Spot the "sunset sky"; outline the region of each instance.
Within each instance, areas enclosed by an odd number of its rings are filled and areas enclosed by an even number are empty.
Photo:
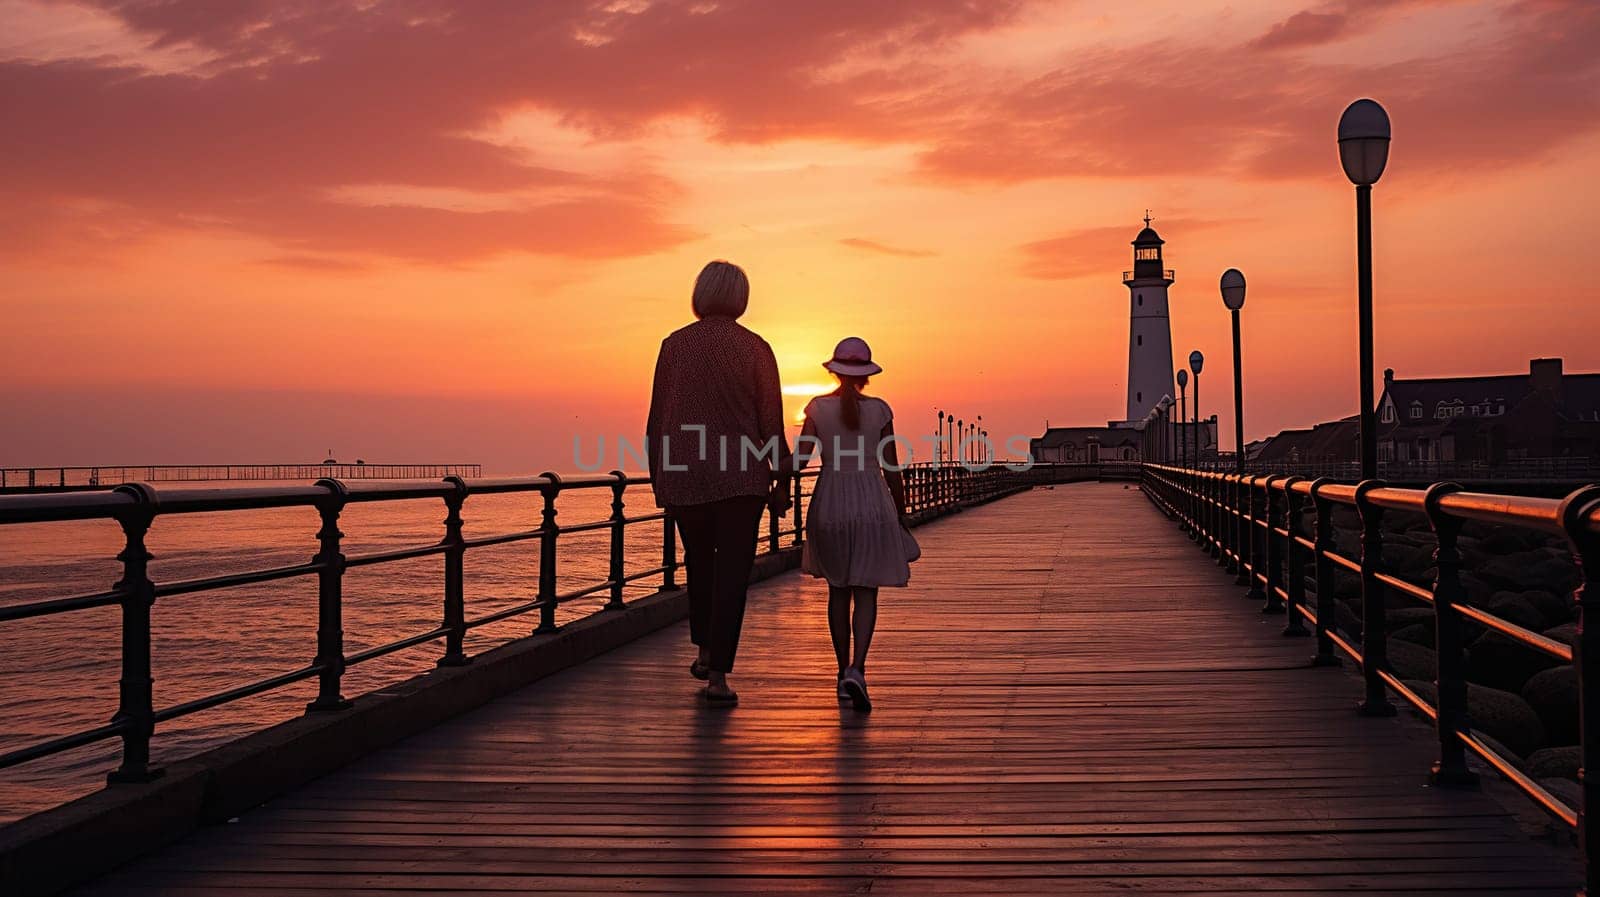
[[[499,473],[572,468],[571,439],[640,432],[658,340],[688,320],[689,286],[704,261],[727,257],[752,276],[749,325],[773,343],[794,411],[828,380],[819,365],[844,335],[867,338],[886,371],[872,386],[896,407],[901,432],[931,432],[936,405],[1007,434],[1122,416],[1128,293],[1119,282],[1146,207],[1168,245],[1176,361],[1198,346],[1209,358],[1201,397],[1232,434],[1228,326],[1216,279],[1230,265],[1248,275],[1245,335],[1247,438],[1356,411],[1353,194],[1337,163],[1333,128],[1351,99],[1378,98],[1395,123],[1389,169],[1376,189],[1377,363],[1407,376],[1525,370],[1530,356],[1564,356],[1568,370],[1600,370],[1600,297],[1591,247],[1600,159],[1600,4],[1583,0],[1282,0],[1278,2],[859,2],[556,2],[0,0],[0,374],[6,387],[0,465],[320,460],[479,461]]]

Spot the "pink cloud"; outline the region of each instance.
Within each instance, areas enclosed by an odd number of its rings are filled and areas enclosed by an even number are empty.
[[[1020,273],[1027,277],[1045,280],[1065,280],[1088,276],[1104,277],[1106,272],[1126,268],[1131,258],[1131,242],[1141,225],[1135,222],[1131,224],[1092,227],[1028,243],[1017,248],[1021,256]],[[1173,218],[1155,222],[1157,229],[1166,233],[1180,233],[1239,224],[1240,220],[1216,220]]]
[[[894,246],[868,239],[851,237],[841,239],[837,241],[842,245],[861,250],[899,257],[910,258],[924,258],[934,256],[938,254],[929,250],[913,249]]]
[[[517,251],[592,258],[644,254],[670,248],[696,236],[672,220],[677,186],[646,170],[593,173],[549,167],[519,150],[470,138],[516,110],[537,106],[601,137],[625,137],[662,116],[689,115],[710,122],[724,140],[752,140],[843,131],[886,136],[891,127],[854,100],[862,79],[818,80],[819,69],[852,52],[936,43],[1005,20],[1012,5],[902,0],[875,4],[655,3],[639,10],[589,3],[484,2],[460,7],[402,0],[374,5],[310,3],[125,2],[101,4],[158,46],[191,43],[215,54],[198,72],[159,75],[85,60],[52,63],[0,62],[0,118],[9,124],[0,144],[0,189],[19,198],[0,217],[36,212],[18,228],[53,222],[41,209],[89,200],[103,208],[102,226],[127,230],[200,226],[265,237],[294,252],[348,252],[446,263]],[[339,188],[365,184],[414,185],[520,196],[519,210],[478,213],[398,206],[354,207],[327,198]]]
[[[1331,169],[1333,120],[1348,100],[1372,94],[1388,105],[1396,120],[1395,162],[1417,178],[1530,163],[1600,128],[1600,6],[1547,0],[1507,0],[1494,38],[1451,55],[1386,66],[1324,63],[1255,48],[1305,46],[1336,39],[1390,7],[1354,0],[1302,8],[1245,44],[1171,39],[1082,52],[1053,70],[1027,77],[971,62],[933,63],[959,39],[1012,23],[1022,4],[934,0],[613,4],[495,0],[455,6],[412,0],[367,4],[246,0],[221,6],[199,0],[108,0],[102,5],[158,46],[194,45],[213,55],[197,72],[158,74],[91,61],[0,62],[0,189],[0,230],[50,230],[29,243],[67,248],[86,231],[131,236],[171,228],[220,228],[273,241],[289,256],[345,254],[449,263],[509,252],[608,258],[662,251],[696,237],[674,218],[678,187],[646,169],[594,172],[552,165],[536,152],[473,139],[512,113],[537,108],[602,140],[630,140],[664,117],[691,116],[724,143],[762,143],[802,136],[923,146],[916,173],[927,182],[992,184],[1074,176],[1322,177]],[[329,198],[342,187],[377,184],[444,188],[514,197],[516,208],[485,212],[340,203]],[[1517,140],[1486,137],[1485,120]]]
[[[1600,57],[1592,52],[1600,37],[1600,5],[1523,0],[1506,5],[1496,41],[1441,57],[1384,65],[1327,64],[1221,45],[1202,48],[1170,41],[1083,55],[1075,64],[1024,83],[991,87],[970,119],[937,135],[921,158],[923,174],[937,181],[1011,183],[1049,177],[1198,175],[1271,179],[1326,176],[1334,158],[1334,130],[1339,112],[1354,98],[1373,95],[1387,105],[1395,122],[1395,160],[1417,180],[1449,178],[1468,170],[1533,163],[1600,130]],[[1493,134],[1516,133],[1516,141],[1490,136],[1485,121],[1494,121]]]

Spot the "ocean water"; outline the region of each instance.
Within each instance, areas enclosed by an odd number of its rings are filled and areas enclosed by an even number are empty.
[[[155,705],[159,709],[303,667],[315,657],[317,577],[306,577],[158,599],[152,613]],[[106,607],[0,624],[0,753],[104,724],[116,713],[120,656],[120,608]],[[313,507],[159,516],[147,538],[156,583],[306,562],[315,554],[319,518]],[[119,579],[123,537],[115,522],[107,520],[0,526],[0,605],[103,591]],[[346,654],[429,630],[442,619],[443,557],[434,556],[347,570],[343,585]],[[300,715],[317,690],[314,679],[157,725],[151,749],[155,763],[166,763]],[[118,760],[120,742],[114,739],[0,770],[0,824],[97,790]],[[345,555],[433,544],[442,537],[445,508],[441,499],[350,504],[340,518]],[[468,620],[536,597],[539,545],[537,540],[469,550],[464,564]],[[538,493],[470,496],[462,510],[468,539],[538,527],[542,502]],[[431,668],[443,651],[442,639],[351,667],[343,678],[343,693],[351,698]],[[608,531],[563,535],[558,541],[558,592],[604,582],[610,557]],[[564,526],[606,519],[610,513],[610,489],[565,491],[557,501],[558,522]],[[629,574],[661,565],[663,523],[656,521],[628,526],[625,558]],[[473,654],[528,634],[538,621],[535,611],[469,631],[466,650]],[[609,596],[600,594],[561,605],[558,622],[576,620],[598,610]],[[630,487],[624,495],[629,516],[655,512],[648,487]],[[651,577],[626,589],[628,600],[653,593],[661,580]]]

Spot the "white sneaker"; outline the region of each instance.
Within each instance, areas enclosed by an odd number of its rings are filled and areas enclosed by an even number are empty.
[[[868,694],[864,675],[858,670],[852,667],[846,671],[845,677],[841,681],[841,687],[847,694],[852,703],[855,710],[859,712],[870,712],[872,706]]]

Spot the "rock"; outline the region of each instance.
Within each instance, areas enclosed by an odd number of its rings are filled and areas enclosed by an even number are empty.
[[[1460,580],[1469,603],[1480,604],[1488,600],[1494,592],[1494,588],[1471,573],[1463,572],[1460,576]]]
[[[1530,754],[1526,761],[1526,771],[1532,776],[1538,779],[1551,778],[1565,778],[1576,779],[1581,762],[1581,747],[1576,745],[1565,745],[1557,747],[1545,748]]]
[[[1511,555],[1536,548],[1539,544],[1534,534],[1516,528],[1504,526],[1489,527],[1478,540],[1479,548],[1489,554],[1499,556]]]
[[[1387,641],[1388,663],[1389,669],[1402,679],[1414,679],[1424,681],[1432,681],[1436,678],[1437,668],[1437,655],[1434,650],[1406,641],[1391,638]]]
[[[1576,780],[1565,778],[1547,778],[1538,780],[1539,784],[1568,807],[1575,810],[1582,806],[1582,789]]]
[[[1386,623],[1388,630],[1392,633],[1399,629],[1419,624],[1424,624],[1431,628],[1434,621],[1434,611],[1429,607],[1407,606],[1409,607],[1386,609]]]
[[[1403,577],[1409,582],[1422,587],[1431,592],[1433,584],[1437,577],[1437,567],[1430,564],[1431,565],[1419,571],[1414,575],[1407,575]]]
[[[1579,584],[1581,577],[1576,565],[1569,559],[1543,556],[1526,566],[1521,587],[1542,589],[1561,594],[1570,594]]]
[[[1579,742],[1579,725],[1577,677],[1572,665],[1563,664],[1540,672],[1531,677],[1521,690],[1522,696],[1539,715],[1550,740],[1558,745]]]
[[[1385,570],[1403,578],[1409,579],[1433,564],[1432,550],[1401,543],[1385,546],[1383,557]]]
[[[1545,744],[1544,728],[1537,712],[1518,694],[1468,683],[1468,710],[1473,730],[1486,734],[1504,745],[1519,758],[1526,757]]]
[[[1342,601],[1335,601],[1337,629],[1341,634],[1356,640],[1360,640],[1362,633],[1362,622],[1358,613],[1349,603]]]
[[[1335,598],[1344,601],[1354,601],[1359,600],[1361,593],[1361,585],[1359,577],[1347,573],[1343,575],[1336,574],[1333,592]]]
[[[1434,537],[1430,523],[1426,516],[1419,514],[1396,514],[1386,518],[1385,527],[1386,532],[1405,535],[1410,538],[1432,541]]]
[[[1495,593],[1488,601],[1477,606],[1506,621],[1533,631],[1538,631],[1549,625],[1544,622],[1544,615],[1528,601],[1522,598],[1520,593],[1501,591]]]
[[[1549,562],[1550,558],[1536,551],[1520,551],[1492,557],[1484,563],[1475,571],[1480,578],[1499,589],[1518,590],[1544,585],[1531,579],[1531,574],[1537,564]]]
[[[1577,641],[1577,628],[1576,623],[1567,623],[1545,630],[1542,634],[1549,638],[1562,642],[1570,646],[1575,646]]]
[[[1431,623],[1415,623],[1403,627],[1393,632],[1391,636],[1391,641],[1397,640],[1431,649],[1436,649],[1436,629]]]
[[[1546,627],[1557,626],[1573,619],[1573,601],[1569,598],[1564,598],[1552,592],[1541,589],[1531,589],[1520,593],[1519,598],[1540,612],[1544,619]]]
[[[1504,744],[1486,733],[1476,731],[1472,734],[1489,748],[1501,757],[1510,762],[1512,766],[1518,769],[1525,769],[1525,763],[1521,757]],[[1469,756],[1475,756],[1475,754],[1469,750]]]
[[[1482,636],[1468,648],[1467,675],[1469,681],[1492,688],[1519,693],[1523,687],[1535,674],[1558,665],[1558,660],[1491,630]]]

